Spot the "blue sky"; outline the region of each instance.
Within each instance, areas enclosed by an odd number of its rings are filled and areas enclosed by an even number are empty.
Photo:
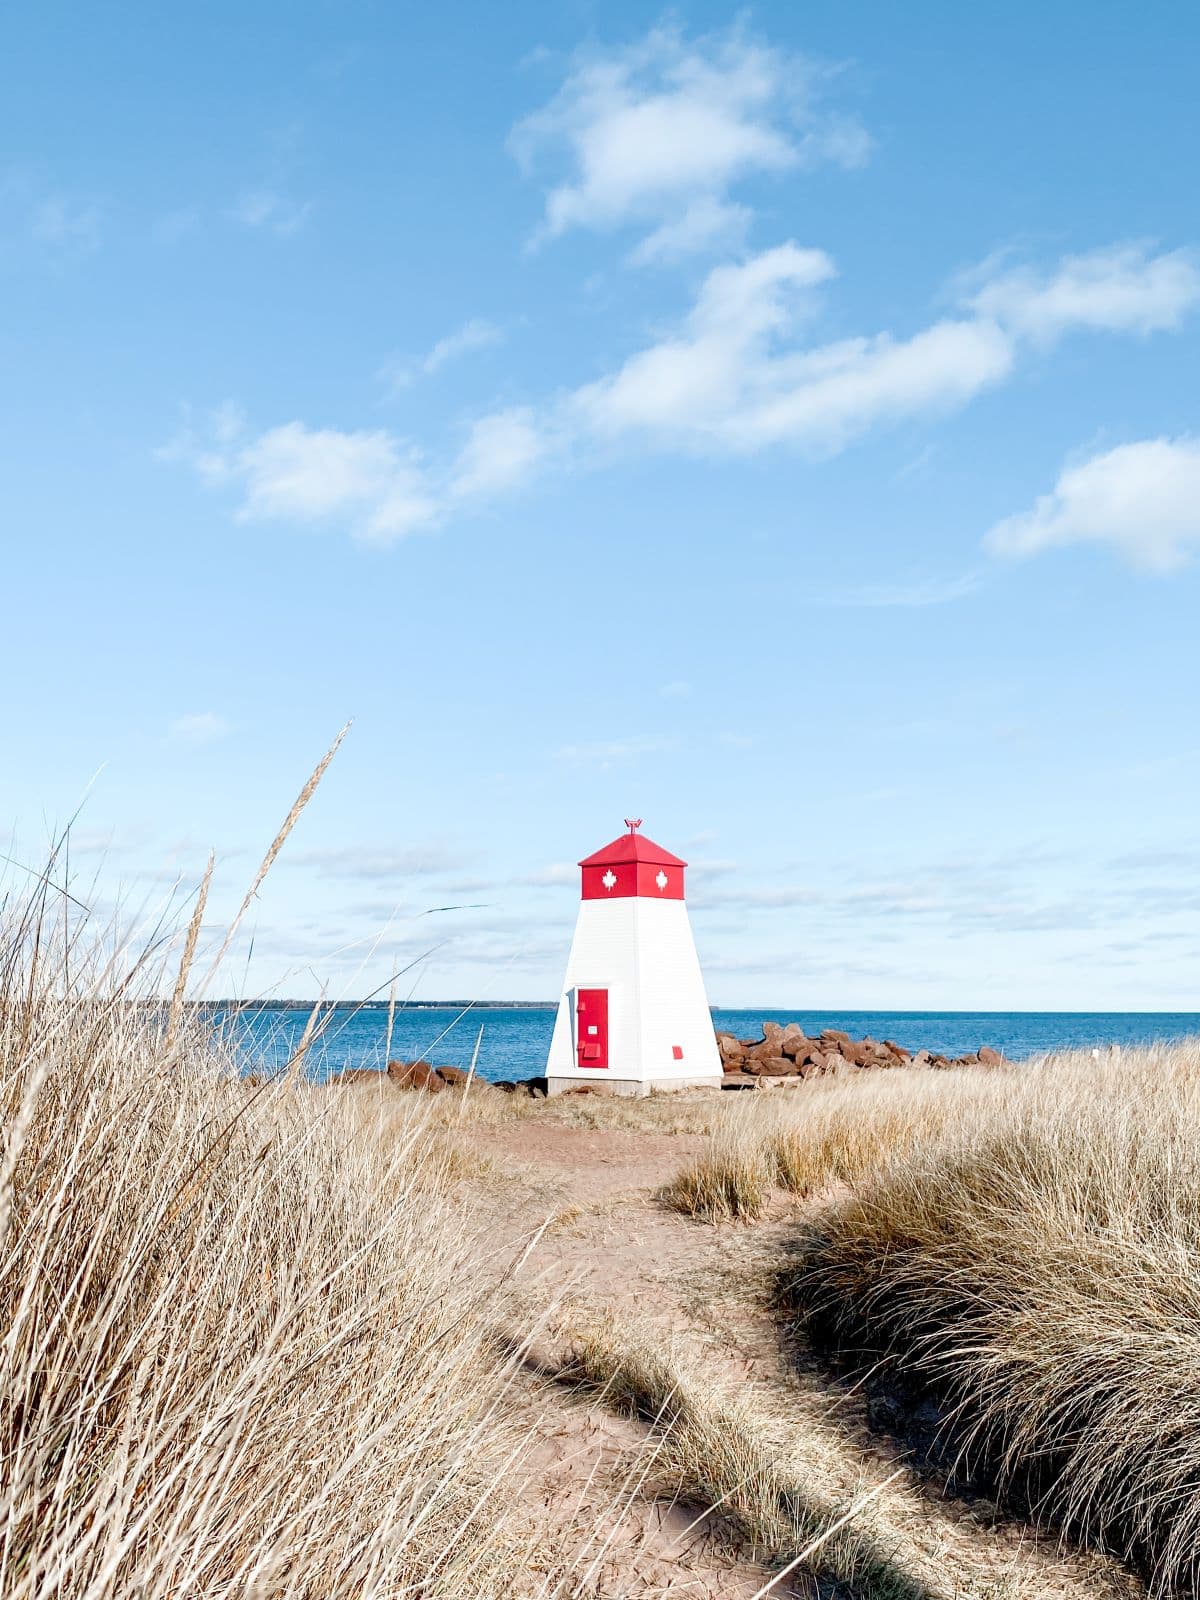
[[[9,21],[0,78],[0,236],[5,690],[0,792],[10,855],[31,862],[84,797],[70,868],[79,897],[131,920],[183,906],[215,847],[211,939],[230,916],[302,780],[347,717],[354,727],[251,912],[221,991],[360,995],[435,944],[406,981],[419,996],[553,997],[577,905],[573,862],[641,814],[651,835],[692,859],[692,915],[714,1002],[822,1007],[1193,1008],[1200,965],[1197,553],[1200,548],[1200,236],[1194,8],[1087,5],[697,4],[674,10],[583,3],[419,8],[343,3],[29,8]]]

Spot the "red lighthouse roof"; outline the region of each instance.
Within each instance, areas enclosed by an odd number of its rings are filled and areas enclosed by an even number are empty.
[[[582,897],[585,901],[607,899],[620,900],[632,897],[682,901],[684,897],[684,870],[686,862],[639,833],[640,821],[627,820],[628,832],[581,861]]]
[[[641,824],[627,821],[628,831],[604,847],[579,862],[580,867],[604,866],[613,864],[633,862],[680,867],[688,865],[685,861],[654,842],[638,831]]]

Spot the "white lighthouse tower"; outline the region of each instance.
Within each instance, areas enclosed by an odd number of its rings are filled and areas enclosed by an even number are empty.
[[[626,820],[628,832],[581,861],[581,903],[547,1063],[548,1093],[553,1094],[585,1084],[608,1086],[615,1094],[638,1095],[655,1088],[721,1084],[722,1068],[684,898],[685,862],[639,833],[641,822]]]

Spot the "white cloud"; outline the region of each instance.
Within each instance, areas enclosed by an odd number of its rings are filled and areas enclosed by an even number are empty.
[[[631,222],[668,225],[674,249],[689,240],[688,215],[698,201],[720,205],[732,184],[755,174],[776,173],[824,159],[855,166],[865,159],[870,140],[851,120],[827,118],[817,104],[818,69],[806,61],[753,41],[739,28],[690,42],[674,27],[660,27],[626,50],[590,53],[578,61],[550,103],[515,126],[509,144],[527,171],[547,151],[567,158],[569,175],[548,191],[541,236],[553,238],[575,227],[609,229]],[[696,247],[710,243],[713,233],[697,222],[702,213],[693,213],[689,236]]]
[[[1014,360],[1010,339],[997,327],[985,322],[943,321],[903,340],[888,334],[843,341],[769,364],[755,386],[764,392],[755,406],[728,419],[725,431],[730,443],[745,449],[788,440],[824,449],[838,449],[873,425],[900,421],[910,416],[952,410],[1008,376]]]
[[[228,722],[221,716],[211,711],[183,715],[171,723],[168,730],[172,738],[185,742],[197,744],[209,743],[225,736],[231,730]]]
[[[807,302],[807,291],[834,275],[834,266],[825,253],[786,243],[735,266],[721,266],[709,273],[681,329],[629,358],[615,374],[577,390],[572,404],[580,425],[600,435],[614,436],[632,429],[711,432],[728,423],[744,401],[748,382],[769,363],[768,340],[794,323]]]
[[[279,237],[290,237],[302,228],[312,212],[312,202],[297,202],[273,190],[261,188],[242,192],[233,209],[233,215],[237,221],[250,228],[268,231]]]
[[[328,522],[343,525],[363,541],[386,544],[404,536],[436,527],[444,511],[441,500],[413,449],[385,431],[349,431],[310,428],[299,420],[284,424],[247,439],[244,419],[238,407],[226,402],[199,428],[189,425],[158,453],[163,460],[186,462],[210,487],[240,487],[243,496],[236,515],[243,521],[289,521],[312,524]]]
[[[671,436],[681,444],[713,443],[736,451],[787,441],[824,449],[837,448],[872,424],[961,404],[1008,373],[1012,362],[1012,342],[995,324],[979,321],[943,321],[903,341],[884,334],[809,349],[786,340],[810,305],[810,290],[834,275],[834,265],[822,251],[802,249],[790,241],[735,265],[720,266],[710,273],[681,329],[628,359],[618,373],[578,390],[573,401],[581,426],[607,438],[636,430]]]
[[[1191,268],[1176,257],[1137,256],[1145,270],[1140,279],[1128,247],[1069,259],[1042,278],[997,277],[978,289],[967,311],[904,335],[884,332],[820,344],[805,337],[822,287],[837,275],[827,253],[789,241],[709,271],[683,317],[603,376],[535,403],[507,406],[475,419],[457,452],[430,462],[414,445],[385,430],[320,429],[296,419],[247,439],[240,413],[225,407],[203,429],[187,428],[160,454],[189,464],[210,485],[241,488],[240,519],[339,523],[364,540],[383,543],[440,526],[452,512],[523,487],[554,462],[595,460],[625,445],[708,454],[745,454],[780,445],[818,454],[837,452],[871,429],[951,412],[1007,378],[1028,347],[1026,335],[1083,324],[1123,331],[1146,329],[1183,313]],[[992,543],[1024,548],[1076,537],[1074,516],[1041,502],[1036,512],[995,532]],[[881,585],[841,603],[901,606],[931,605],[969,593],[977,580],[967,576],[950,584]],[[1141,560],[1160,565],[1178,558],[1179,533],[1140,535]],[[1102,294],[1100,261],[1112,267]]]
[[[298,420],[267,431],[236,454],[234,467],[246,490],[239,515],[246,520],[287,519],[312,523],[333,518],[349,521],[360,538],[385,543],[429,526],[438,517],[438,506],[413,455],[385,431],[343,432],[332,429],[310,429]]]
[[[476,318],[468,321],[455,331],[435,343],[422,363],[423,370],[428,374],[433,374],[448,362],[464,354],[498,343],[503,337],[502,332],[497,326],[483,319]]]
[[[485,497],[516,488],[532,476],[547,450],[547,441],[532,409],[518,407],[483,417],[474,424],[453,468],[450,491],[458,499]]]
[[[751,217],[750,209],[706,194],[691,202],[680,215],[662,224],[645,237],[629,256],[630,263],[637,265],[669,264],[707,249],[740,245],[747,231]]]
[[[1161,573],[1180,567],[1200,546],[1200,438],[1152,439],[1120,446],[1063,470],[1052,492],[1039,497],[1031,511],[1004,520],[991,529],[985,541],[992,550],[1008,555],[1027,556],[1051,547],[1081,543],[1108,544],[1134,566]]]
[[[1190,249],[1152,255],[1147,244],[1125,244],[1065,258],[1049,274],[1022,267],[990,279],[967,302],[978,315],[998,321],[1018,334],[1046,343],[1074,328],[1147,333],[1176,327],[1184,314],[1200,299],[1200,258]]]
[[[548,448],[535,413],[518,406],[477,420],[447,472],[430,471],[414,447],[385,430],[352,431],[312,428],[297,419],[247,438],[244,417],[228,402],[198,427],[189,424],[158,453],[162,460],[186,462],[209,486],[241,489],[238,520],[342,525],[364,542],[382,544],[438,528],[452,505],[488,498],[519,486],[533,473]]]
[[[504,338],[503,330],[485,319],[475,318],[469,320],[456,330],[437,341],[424,356],[415,362],[391,362],[386,365],[381,375],[394,392],[411,385],[420,376],[432,376],[448,363],[472,352],[500,343]]]

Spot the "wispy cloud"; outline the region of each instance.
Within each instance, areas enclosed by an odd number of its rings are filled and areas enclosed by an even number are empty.
[[[410,386],[421,376],[432,376],[449,363],[473,352],[499,344],[504,338],[503,330],[495,324],[479,317],[469,320],[453,332],[438,340],[423,357],[413,360],[395,359],[384,366],[380,374],[391,391],[399,391]]]
[[[576,863],[560,862],[550,864],[517,880],[521,884],[532,887],[554,887],[577,884],[579,869]]]
[[[966,302],[979,316],[999,322],[1016,334],[1045,343],[1077,328],[1146,334],[1176,327],[1186,313],[1200,301],[1200,254],[1184,249],[1157,254],[1145,242],[1122,244],[1064,258],[1050,273],[1025,266],[991,275],[986,264],[982,270],[986,280]]]
[[[25,171],[10,170],[0,175],[0,206],[5,216],[5,231],[24,236],[53,259],[64,260],[93,254],[102,244],[106,211],[97,198],[83,197],[48,184]]]
[[[274,521],[342,526],[367,543],[388,544],[399,538],[436,527],[444,514],[442,503],[416,448],[384,430],[349,431],[309,427],[298,420],[251,434],[239,407],[228,401],[204,420],[190,420],[158,453],[161,460],[186,463],[208,486],[238,489],[241,497],[236,514],[241,522]]]
[[[55,247],[67,247],[90,253],[100,246],[102,229],[102,212],[95,202],[81,203],[72,201],[61,195],[52,194],[35,203],[31,220],[31,232],[36,239]]]
[[[916,609],[947,604],[976,594],[983,585],[982,573],[972,572],[955,578],[943,579],[935,578],[895,583],[878,583],[831,591],[819,597],[820,603],[837,607],[887,608]]]
[[[473,424],[453,467],[449,487],[450,496],[457,500],[488,498],[517,488],[530,479],[550,450],[549,434],[531,407],[516,407],[483,417]]]
[[[298,867],[313,867],[322,876],[351,879],[374,879],[416,876],[440,876],[461,871],[470,858],[462,852],[437,842],[408,847],[394,847],[386,845],[368,845],[311,849],[293,853],[289,858],[291,865]]]
[[[310,428],[297,421],[265,431],[236,454],[234,467],[245,488],[239,515],[247,521],[289,519],[300,521],[349,520],[365,540],[386,543],[434,523],[439,509],[429,490],[418,455],[382,430],[355,432]]]
[[[577,391],[571,406],[582,427],[603,438],[643,432],[671,444],[739,452],[787,442],[835,450],[872,425],[960,405],[1007,375],[1014,361],[1011,341],[996,325],[978,321],[944,321],[902,340],[886,334],[806,347],[796,335],[812,314],[811,291],[834,276],[834,265],[825,253],[788,242],[737,264],[713,269],[681,327],[626,360],[615,373]]]
[[[174,720],[169,726],[168,732],[173,739],[186,743],[199,744],[211,743],[227,735],[232,730],[225,718],[212,711],[185,714]]]
[[[785,447],[818,457],[840,452],[871,431],[950,414],[1007,380],[1030,349],[1073,327],[1140,333],[1182,316],[1193,292],[1191,259],[1123,248],[1067,258],[1058,268],[1026,278],[1010,271],[977,283],[961,317],[946,317],[902,337],[887,331],[823,343],[810,337],[819,299],[837,273],[828,254],[790,241],[710,270],[681,318],[595,380],[531,402],[485,411],[469,421],[457,450],[435,453],[387,431],[314,427],[298,419],[251,434],[229,407],[207,428],[186,428],[162,454],[188,462],[207,482],[240,490],[239,518],[337,524],[366,542],[383,543],[440,527],[452,514],[524,488],[553,466],[598,464],[621,449],[729,457]],[[1196,540],[1190,502],[1195,442],[1160,440],[1129,447],[1069,472],[1031,514],[1002,523],[990,536],[991,547],[1026,553],[1050,544],[1105,539],[1149,567],[1177,565]],[[919,608],[963,598],[981,581],[971,574],[953,580],[874,585],[837,603]],[[459,330],[425,359],[450,360],[465,330]],[[1137,504],[1126,497],[1136,478]]]
[[[564,744],[557,752],[559,759],[578,764],[596,765],[605,768],[631,761],[642,756],[663,753],[675,748],[676,740],[658,736],[637,736],[632,738]]]
[[[314,209],[310,201],[298,202],[272,189],[258,188],[244,191],[238,198],[233,209],[234,218],[248,228],[268,232],[283,239],[293,236],[305,225]]]
[[[669,265],[702,251],[719,248],[726,250],[741,246],[753,216],[748,207],[705,195],[691,202],[679,216],[663,223],[644,238],[630,253],[628,260],[638,266]]]
[[[870,138],[853,118],[830,115],[821,101],[829,74],[817,64],[754,39],[741,27],[690,40],[677,27],[659,27],[625,49],[581,53],[550,103],[515,126],[509,145],[527,172],[544,163],[567,170],[549,189],[538,239],[551,239],[577,227],[605,230],[628,224],[652,224],[654,230],[634,257],[648,262],[722,242],[745,220],[727,199],[730,188],[749,176],[779,173],[820,162],[859,166],[870,151]]]
[[[1160,574],[1178,569],[1200,549],[1200,438],[1154,439],[1123,445],[1063,469],[1052,492],[1039,497],[1031,510],[1001,521],[990,530],[985,543],[1003,556],[1029,556],[1053,547],[1089,543],[1109,546],[1130,564]]]
[[[189,206],[177,208],[157,218],[151,228],[152,237],[158,244],[170,246],[197,235],[203,226],[199,207]]]

